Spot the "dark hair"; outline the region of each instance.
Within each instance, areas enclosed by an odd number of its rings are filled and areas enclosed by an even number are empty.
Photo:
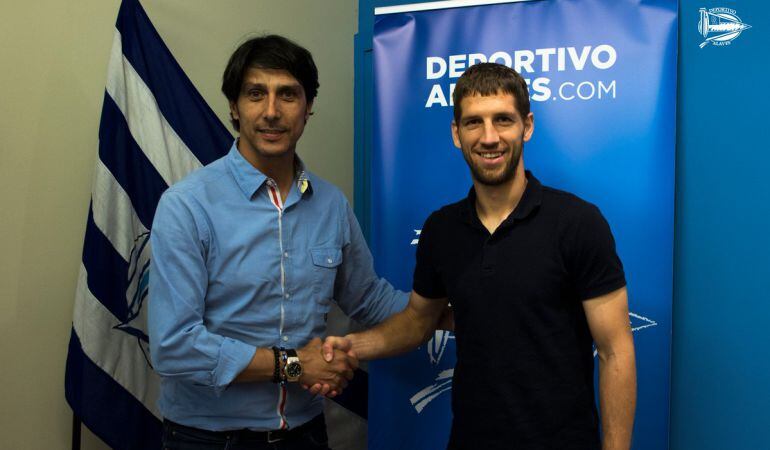
[[[462,98],[475,95],[488,96],[501,92],[510,94],[514,96],[516,108],[522,118],[526,118],[530,111],[530,103],[528,90],[526,82],[516,71],[504,65],[495,63],[479,63],[468,68],[458,80],[453,93],[454,113],[454,121],[458,124],[462,114],[460,105]]]
[[[245,73],[251,68],[274,69],[288,71],[301,84],[304,90],[307,103],[310,104],[316,97],[319,85],[317,68],[310,52],[287,38],[276,35],[267,35],[250,39],[239,46],[230,58],[224,72],[221,90],[230,102],[236,102],[240,93]],[[239,124],[237,120],[231,119],[234,129],[239,132]]]

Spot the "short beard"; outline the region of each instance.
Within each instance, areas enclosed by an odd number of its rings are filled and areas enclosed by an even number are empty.
[[[469,154],[470,153],[463,152],[463,156],[471,171],[472,179],[485,186],[499,186],[515,179],[517,168],[521,159],[522,149],[519,149],[505,168],[499,175],[495,176],[488,175],[481,170],[473,163]]]

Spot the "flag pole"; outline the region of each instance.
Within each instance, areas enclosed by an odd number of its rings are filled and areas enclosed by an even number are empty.
[[[78,416],[73,413],[72,432],[72,437],[71,450],[80,450],[81,444],[81,422]]]

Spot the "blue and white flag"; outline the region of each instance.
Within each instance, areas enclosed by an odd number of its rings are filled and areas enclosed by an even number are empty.
[[[119,11],[110,58],[99,133],[99,146],[75,302],[73,324],[66,369],[66,397],[74,412],[84,424],[113,449],[153,449],[161,446],[161,418],[156,405],[160,380],[149,363],[145,308],[150,260],[149,233],[157,203],[163,191],[191,171],[220,157],[229,149],[233,138],[199,94],[165,45],[137,0],[124,0]]]

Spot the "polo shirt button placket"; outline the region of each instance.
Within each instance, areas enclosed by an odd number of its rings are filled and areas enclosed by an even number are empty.
[[[495,270],[491,255],[491,242],[492,237],[490,236],[485,242],[483,247],[482,255],[481,272],[482,276],[489,276],[493,274]]]

